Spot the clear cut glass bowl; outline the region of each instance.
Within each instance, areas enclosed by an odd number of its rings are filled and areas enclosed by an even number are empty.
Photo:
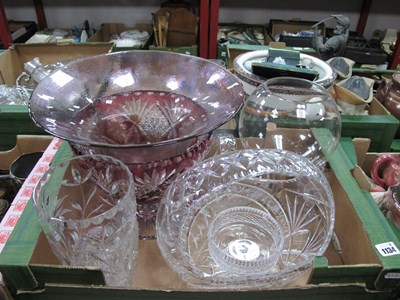
[[[134,175],[139,221],[141,225],[147,222],[154,224],[158,202],[164,189],[175,176],[203,158],[209,148],[211,132],[229,120],[238,112],[244,101],[243,89],[237,78],[226,69],[208,60],[193,56],[163,51],[134,51],[109,53],[73,61],[55,71],[39,83],[33,93],[29,103],[29,111],[33,121],[49,133],[68,141],[77,154],[102,154],[118,158],[128,166]]]
[[[311,267],[314,257],[324,253],[331,239],[334,223],[334,201],[330,185],[321,170],[304,157],[289,151],[270,149],[249,149],[228,152],[213,157],[198,163],[193,167],[178,176],[167,189],[160,204],[156,221],[157,241],[162,254],[169,266],[188,283],[195,287],[202,289],[230,290],[272,288],[280,287],[292,282],[303,274]]]
[[[246,148],[269,148],[293,151],[305,157],[321,168],[325,167],[328,155],[337,147],[341,134],[341,117],[336,103],[325,88],[311,81],[292,77],[279,77],[268,80],[257,88],[252,94],[248,96],[240,113],[238,125],[238,132]]]

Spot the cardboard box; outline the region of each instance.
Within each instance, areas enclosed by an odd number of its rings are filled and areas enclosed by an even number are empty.
[[[222,299],[242,299],[248,297],[252,299],[263,299],[268,298],[291,299],[301,297],[309,299],[341,299],[345,296],[352,299],[388,299],[394,287],[390,284],[377,285],[385,289],[379,290],[375,288],[381,275],[393,269],[398,270],[400,261],[389,264],[380,256],[370,242],[371,236],[375,236],[380,220],[371,220],[367,223],[357,215],[360,204],[365,202],[365,197],[349,171],[343,149],[340,147],[330,158],[331,165],[337,166],[329,176],[336,201],[336,215],[335,230],[340,247],[331,244],[323,257],[316,257],[312,270],[294,283],[279,289],[234,292],[228,291],[200,291],[187,286],[176,274],[171,271],[161,256],[155,241],[140,241],[138,262],[133,289],[103,287],[104,280],[101,271],[95,268],[63,266],[59,264],[42,232],[30,200],[0,256],[0,270],[12,291],[19,294],[20,299],[70,299],[94,299],[101,297],[108,299],[142,298],[165,299],[194,299],[208,297]],[[65,141],[55,155],[54,161],[60,160],[73,154]],[[380,240],[389,239],[398,244],[398,240],[385,230],[380,230]]]
[[[23,43],[27,41],[36,31],[37,30],[37,26],[35,22],[31,21],[17,21],[9,20],[8,23],[9,29],[13,43]]]
[[[151,50],[163,51],[167,51],[185,54],[189,55],[198,56],[198,46],[196,45],[184,47],[158,47],[154,45],[150,45],[149,48]]]
[[[112,35],[120,35],[122,32],[130,30],[137,30],[146,31],[149,33],[149,37],[145,44],[131,47],[118,47],[114,44],[112,51],[122,51],[140,49],[148,49],[153,40],[153,29],[151,24],[142,24],[138,23],[133,27],[128,27],[124,24],[120,23],[102,23],[100,30],[96,31],[88,40],[88,42],[96,42],[94,43],[103,42],[110,42]]]
[[[354,139],[346,138],[342,141],[344,151],[348,157],[348,162],[352,172],[353,176],[356,180],[365,199],[358,198],[354,201],[354,205],[361,220],[366,226],[372,229],[372,226],[376,226],[374,230],[370,230],[369,235],[370,240],[382,262],[383,268],[376,280],[375,286],[379,289],[392,287],[397,289],[397,292],[400,292],[399,288],[400,270],[400,251],[387,255],[378,250],[380,244],[392,243],[399,249],[400,230],[397,229],[394,224],[385,217],[376,204],[369,191],[370,187],[369,174],[374,161],[380,153],[367,152],[369,148],[370,140],[363,138]]]
[[[0,181],[0,185],[2,190],[2,198],[8,202],[9,204],[5,211],[3,208],[0,218],[0,253],[7,242],[7,238],[12,232],[15,224],[20,217],[26,204],[29,200],[29,193],[37,183],[37,180],[41,175],[48,167],[48,162],[51,161],[51,157],[44,153],[38,160],[36,155],[33,161],[34,165],[30,163],[31,171],[29,176],[24,175],[25,180],[22,185],[12,180],[7,176],[3,177]],[[0,172],[7,175],[11,172],[12,164],[23,155],[38,152],[43,152],[49,148],[53,138],[48,136],[19,135],[17,138],[17,142],[14,148],[8,151],[0,152]],[[1,287],[1,283],[0,286],[0,299],[10,299],[8,298],[2,298]],[[47,161],[43,165],[40,161]],[[25,168],[26,166],[21,165],[20,167]],[[0,278],[0,283],[4,282]]]
[[[80,42],[80,38],[83,28],[78,28],[75,27],[71,28],[46,28],[42,30],[36,32],[30,39],[25,42],[25,44],[36,44],[41,43],[41,44],[45,43],[56,44],[66,44],[71,43]]]
[[[63,45],[51,44],[15,44],[7,50],[0,54],[0,84],[5,84],[9,86],[15,86],[17,77],[23,72],[23,67],[24,63],[38,57],[43,65],[49,64],[61,61],[66,61],[78,58],[101,54],[110,52],[112,48],[113,43],[85,44],[76,43],[78,44],[67,44]],[[34,135],[45,134],[45,132],[34,124],[29,115],[27,105],[0,105],[0,151],[10,150],[16,143],[16,135],[21,134],[32,134]]]
[[[347,149],[347,152],[350,157],[353,157],[353,160],[357,162],[357,167],[356,171],[360,179],[360,186],[364,191],[369,191],[370,187],[370,182],[371,174],[370,176],[372,166],[374,162],[380,155],[387,154],[393,154],[393,152],[367,152],[369,148],[364,146],[366,142],[362,139],[354,139]],[[400,229],[396,227],[394,223],[390,219],[386,219],[387,222],[392,229],[395,235],[400,239]]]
[[[296,34],[302,31],[314,31],[312,26],[319,22],[317,21],[293,20],[284,20],[272,19],[269,21],[268,32],[272,39],[281,42],[285,42],[287,46],[292,47],[312,47],[312,37],[308,36],[294,36],[286,35],[283,33],[289,33]],[[321,36],[325,37],[325,27],[324,22],[318,25]],[[276,40],[276,36],[280,36],[278,40]]]
[[[152,50],[161,51],[166,51],[179,53],[189,55],[198,56],[199,54],[199,48],[197,44],[190,45],[190,44],[183,46],[179,46],[174,47],[170,46],[160,47],[162,46],[157,46],[155,38],[152,38],[151,44],[149,44],[148,49]]]
[[[249,29],[254,33],[262,33],[264,37],[263,41],[259,41],[260,44],[255,46],[267,45],[271,40],[266,30],[265,25],[257,24],[232,23],[231,23],[219,23],[219,30],[224,32],[226,35],[232,32],[241,32],[245,31]],[[218,44],[217,51],[217,58],[223,60],[226,66],[229,66],[229,62],[228,47],[230,45],[248,45],[249,43],[245,41],[236,44],[232,44],[228,42],[224,44]]]
[[[16,138],[16,142],[15,147],[10,150],[6,151],[0,152],[0,170],[8,170],[13,162],[20,156],[23,154],[45,151],[48,146],[54,137],[49,136],[31,135],[17,135]]]
[[[392,143],[396,134],[397,129],[399,125],[399,120],[392,115],[390,113],[379,101],[374,98],[369,106],[368,115],[341,115],[342,125],[342,137],[359,138],[367,138],[371,140],[371,143],[369,151],[374,152],[381,152],[390,151]]]
[[[271,40],[266,29],[265,25],[261,24],[256,24],[236,23],[218,23],[219,31],[220,31],[225,33],[228,39],[230,33],[243,33],[247,31],[248,30],[254,35],[255,35],[259,33],[265,38],[262,40],[258,40],[259,45],[263,45],[268,44]],[[251,44],[255,44],[246,40],[244,36],[244,40],[237,41],[239,45],[240,44],[246,45]]]

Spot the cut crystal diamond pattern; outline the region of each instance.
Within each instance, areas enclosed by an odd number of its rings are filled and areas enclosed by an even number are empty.
[[[334,201],[330,186],[322,172],[313,164],[297,154],[285,151],[263,149],[236,151],[223,154],[199,163],[189,170],[179,176],[171,184],[163,197],[157,218],[157,240],[162,253],[169,265],[189,283],[200,288],[231,289],[280,287],[296,279],[310,267],[315,256],[323,254],[328,245],[333,231],[334,215]],[[281,226],[284,242],[280,257],[274,267],[264,272],[255,272],[246,275],[234,273],[221,267],[213,259],[208,246],[208,229],[218,214],[230,208],[241,206],[259,210],[269,214]]]

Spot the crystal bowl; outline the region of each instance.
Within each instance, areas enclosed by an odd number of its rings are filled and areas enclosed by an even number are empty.
[[[234,116],[243,104],[244,96],[241,84],[235,76],[223,67],[206,59],[182,54],[160,51],[144,51],[137,50],[104,54],[74,61],[56,70],[38,84],[33,93],[29,103],[29,112],[35,123],[50,134],[68,141],[77,154],[101,154],[115,157],[126,163],[134,175],[139,216],[152,219],[155,215],[158,200],[163,190],[174,177],[197,161],[202,159],[208,149],[211,132]],[[144,200],[151,204],[145,207],[141,205]]]
[[[327,156],[337,147],[341,134],[341,119],[337,105],[327,90],[314,82],[308,80],[291,77],[279,77],[268,80],[257,88],[252,94],[248,96],[240,113],[238,125],[238,131],[240,138],[244,139],[244,145],[249,148],[269,148],[293,151],[307,158],[321,168],[325,168]]]
[[[170,267],[192,286],[202,289],[252,289],[280,287],[292,282],[303,274],[311,267],[314,257],[324,254],[332,235],[334,223],[334,201],[330,185],[321,170],[304,157],[290,151],[270,149],[248,149],[227,152],[200,162],[190,169],[181,174],[169,185],[161,201],[156,220],[157,242],[163,256]]]

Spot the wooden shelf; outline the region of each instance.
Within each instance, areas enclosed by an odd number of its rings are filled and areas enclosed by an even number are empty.
[[[220,4],[220,0],[210,0],[210,20],[209,43],[209,53],[208,58],[216,59],[217,55],[217,44],[218,24]],[[363,0],[362,8],[361,9],[356,31],[357,36],[363,37],[364,33],[368,19],[372,2],[372,0]],[[390,69],[395,69],[400,62],[400,41],[399,37],[398,37],[395,49],[392,55],[391,62],[389,66]]]
[[[199,0],[199,56],[204,58],[215,59],[217,56],[217,39],[219,19],[220,0]],[[0,0],[0,39],[5,49],[7,49],[13,43],[9,29],[8,22],[4,9],[3,1]],[[363,4],[361,9],[356,31],[358,36],[363,36],[369,16],[372,0],[363,0]],[[47,23],[42,0],[33,0],[33,6],[35,10],[39,29],[41,30],[47,28]],[[400,62],[400,38],[398,38],[389,67],[391,69],[396,69]]]
[[[209,39],[209,32],[210,0],[199,0],[199,56],[204,58],[208,58],[209,54],[209,49],[208,45]],[[3,45],[4,50],[8,48],[12,45],[12,40],[4,7],[2,0],[0,0],[0,39]],[[43,4],[41,0],[33,0],[33,6],[35,10],[39,29],[40,30],[47,28],[47,23]]]
[[[8,48],[12,45],[13,41],[11,37],[11,35],[7,18],[4,8],[3,1],[0,0],[0,39],[2,43],[4,49]],[[35,9],[39,29],[41,30],[47,27],[47,24],[43,6],[42,1],[43,0],[33,0],[33,5]]]

